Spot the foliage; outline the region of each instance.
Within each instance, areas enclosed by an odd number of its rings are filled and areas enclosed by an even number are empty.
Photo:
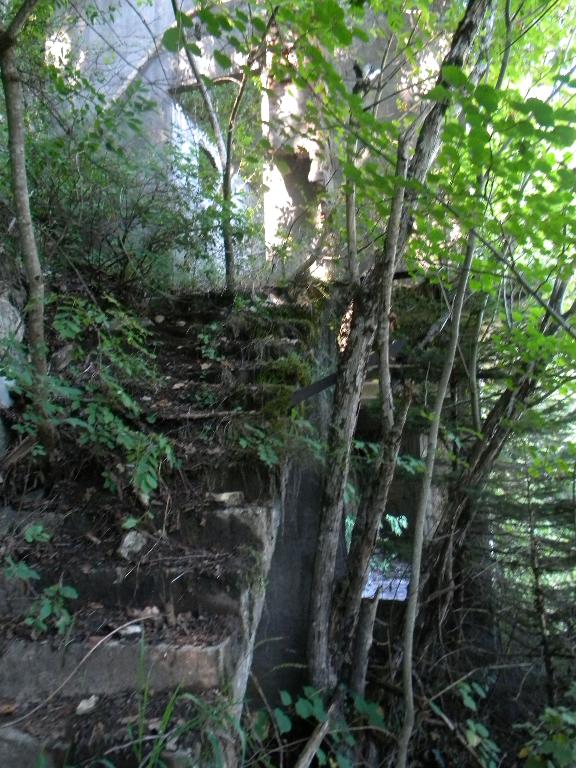
[[[58,583],[43,589],[40,597],[32,606],[24,622],[38,634],[44,633],[52,626],[56,628],[59,634],[64,634],[72,624],[73,618],[68,608],[68,601],[78,599],[78,594],[75,588]]]
[[[436,541],[430,542],[421,624],[427,653],[438,656],[418,671],[424,689],[431,670],[466,662],[474,615],[494,617],[494,654],[531,655],[521,644],[528,637],[543,658],[548,687],[554,693],[565,688],[574,647],[572,626],[574,450],[571,422],[576,373],[574,274],[576,231],[574,156],[576,129],[570,3],[511,2],[497,8],[475,43],[469,61],[437,71],[440,54],[462,13],[462,4],[434,8],[419,0],[409,8],[375,0],[282,0],[275,4],[273,29],[268,28],[270,6],[201,3],[192,14],[180,12],[161,38],[167,53],[204,55],[195,34],[214,40],[214,58],[226,86],[205,80],[224,134],[241,82],[248,84],[238,121],[231,127],[227,161],[258,191],[263,163],[274,162],[287,177],[290,165],[281,157],[312,143],[330,158],[331,190],[316,189],[310,208],[320,203],[337,209],[323,222],[331,238],[326,247],[337,278],[349,276],[339,260],[345,214],[339,180],[355,186],[359,249],[368,271],[391,233],[391,203],[400,189],[405,195],[402,224],[411,235],[404,258],[424,297],[418,305],[394,292],[396,315],[386,318],[394,335],[409,342],[401,373],[417,381],[414,411],[428,412],[438,381],[458,281],[469,246],[474,254],[458,354],[440,430],[446,444],[437,452],[451,487]],[[220,185],[222,169],[209,151],[148,151],[144,128],[153,107],[151,96],[136,78],[123,99],[111,104],[73,60],[46,64],[43,44],[54,23],[54,3],[41,3],[22,36],[33,213],[49,275],[77,270],[81,281],[119,286],[166,285],[179,269],[188,282],[219,274],[220,225],[227,224],[248,262],[248,237],[258,225],[258,204],[246,218],[240,216],[238,189],[228,198]],[[54,358],[45,415],[99,463],[110,488],[130,483],[145,503],[157,487],[162,466],[175,463],[167,437],[154,434],[133,389],[135,382],[150,381],[146,333],[121,309],[122,293],[115,300],[104,299],[105,309],[84,299],[65,299],[54,313],[51,345],[71,357],[62,369]],[[290,387],[310,380],[308,361],[290,354],[263,366],[261,382],[276,389],[260,421],[243,425],[232,441],[272,469],[303,447],[322,461],[326,448],[300,413],[288,418]],[[571,711],[551,706],[535,730],[523,756],[529,765],[569,765],[572,730]],[[274,99],[279,86],[299,89],[301,112],[277,127],[283,147],[261,137],[257,109],[260,95]],[[368,498],[381,445],[356,437],[354,468],[365,482],[347,482],[349,503]],[[285,328],[298,328],[311,343],[319,338],[317,317],[277,321],[253,302],[242,308],[257,316],[258,335],[282,336]],[[294,702],[287,697],[269,725],[288,734],[294,717],[320,723],[317,693],[306,693]],[[487,725],[470,718],[461,736],[488,767],[499,759]],[[431,173],[411,174],[421,154],[421,128],[433,118],[441,120]],[[18,256],[4,170],[0,172],[0,211],[5,231],[6,264]],[[71,597],[55,586],[37,605],[38,622],[59,622]],[[197,91],[182,95],[181,103],[210,140],[218,139]],[[223,362],[217,323],[200,333],[200,351],[206,361]],[[25,353],[14,354],[12,368],[18,392],[29,398],[33,382]],[[380,73],[353,81],[352,57],[369,57],[377,50]],[[395,159],[399,137],[409,130],[409,181],[397,177]],[[421,474],[422,459],[400,453],[397,478]],[[30,584],[37,577],[26,564],[7,557],[7,573]],[[33,436],[38,432],[39,414],[27,405],[18,428]],[[357,295],[356,309],[381,286],[369,270]],[[463,683],[459,690],[463,706],[476,713],[478,689]],[[345,761],[347,730],[340,744],[333,734],[333,758]],[[385,518],[396,534],[403,530],[405,518],[388,513]],[[330,293],[349,302],[349,286],[333,283]],[[197,404],[215,405],[212,393],[197,389]],[[26,540],[42,544],[44,533],[31,526]],[[209,745],[215,761],[222,761],[217,740]],[[443,647],[464,637],[463,649]],[[269,275],[269,265],[257,262],[259,273]],[[266,57],[257,55],[265,38]],[[89,21],[100,15],[90,6]],[[462,670],[448,670],[450,681]]]
[[[329,715],[325,700],[321,693],[309,686],[305,686],[300,694],[295,697],[287,691],[280,691],[281,706],[268,709],[260,709],[250,715],[251,726],[248,730],[249,745],[252,753],[250,759],[263,768],[272,768],[275,764],[273,755],[276,750],[282,747],[282,743],[290,738],[290,734],[313,730],[317,725],[326,723]],[[373,731],[387,732],[381,709],[377,703],[355,694],[347,699],[348,711],[346,718],[341,715],[332,718],[325,737],[315,755],[316,764],[323,766],[338,766],[338,768],[351,768],[354,764],[354,751],[359,745],[358,733]],[[290,749],[290,742],[286,741],[286,749]]]
[[[110,104],[104,92],[79,69],[74,59],[55,62],[40,62],[29,74],[33,95],[28,106],[27,115],[29,133],[35,137],[28,147],[28,160],[32,210],[40,246],[53,272],[67,273],[72,269],[80,269],[89,277],[109,282],[110,286],[135,286],[139,289],[172,281],[190,283],[211,271],[218,238],[218,214],[206,202],[205,189],[198,185],[196,162],[178,143],[151,149],[145,128],[156,103],[139,79],[134,79],[121,102]],[[9,181],[5,170],[0,175],[0,189],[5,189]],[[11,237],[6,244],[11,253],[17,244]]]
[[[78,599],[78,593],[73,587],[65,585],[60,582],[50,586],[43,587],[39,596],[31,605],[24,621],[37,635],[42,635],[54,627],[60,635],[66,633],[73,621],[73,617],[69,610],[69,601]],[[3,559],[4,572],[7,579],[13,581],[18,581],[30,588],[34,582],[40,581],[41,577],[37,570],[31,567],[23,560],[15,560],[10,554],[6,554]],[[41,523],[37,522],[27,526],[22,534],[25,542],[30,545],[35,544],[44,544],[50,541],[51,535],[46,531]]]
[[[524,764],[525,768],[569,768],[575,764],[576,758],[576,712],[573,706],[547,707],[537,724],[529,724],[521,727],[529,732],[531,738],[520,751],[518,756],[526,761]],[[567,697],[573,704],[576,700],[576,686],[573,686]]]
[[[250,451],[255,453],[258,457],[267,467],[272,468],[277,467],[280,463],[280,453],[283,443],[282,439],[270,429],[270,425],[257,426],[252,424],[246,424],[241,427],[241,433],[238,439],[238,444],[241,449]]]
[[[128,389],[134,381],[154,383],[155,376],[152,364],[153,356],[146,347],[147,332],[134,317],[127,312],[111,297],[106,298],[106,308],[78,297],[60,300],[54,316],[53,327],[60,349],[62,372],[51,374],[48,382],[52,393],[49,414],[55,425],[71,433],[80,446],[84,446],[100,462],[106,486],[116,491],[127,478],[144,503],[157,488],[162,465],[173,467],[175,460],[172,447],[166,436],[149,431],[140,405]],[[16,392],[26,395],[32,379],[21,355],[14,354],[10,374],[14,379]],[[14,426],[17,430],[32,435],[36,434],[38,419],[36,411],[28,405],[23,412],[21,423]]]
[[[200,350],[202,357],[209,361],[218,362],[222,360],[222,354],[218,348],[218,343],[221,331],[219,323],[215,322],[205,325],[198,335],[198,339],[200,343]]]

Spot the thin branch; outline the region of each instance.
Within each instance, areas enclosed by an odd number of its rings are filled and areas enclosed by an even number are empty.
[[[40,0],[24,0],[5,32],[3,32],[0,38],[0,48],[6,48],[13,44],[15,40],[24,27],[28,19],[38,4]]]

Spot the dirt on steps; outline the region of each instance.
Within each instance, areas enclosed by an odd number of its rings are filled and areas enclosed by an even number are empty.
[[[65,477],[44,490],[30,474],[31,464],[17,466],[5,487],[4,508],[15,512],[0,518],[5,536],[1,546],[4,561],[32,569],[39,578],[4,578],[4,600],[0,599],[0,745],[10,726],[37,739],[39,755],[43,744],[54,767],[94,757],[122,756],[118,765],[137,766],[133,742],[126,748],[126,718],[161,718],[172,690],[194,694],[175,714],[181,733],[196,733],[199,713],[218,689],[228,688],[237,699],[243,696],[266,577],[277,524],[274,503],[274,471],[242,442],[242,428],[288,412],[289,397],[310,368],[311,360],[306,350],[312,334],[309,310],[216,295],[166,298],[149,302],[149,343],[157,357],[158,375],[152,386],[132,385],[132,393],[142,407],[142,419],[154,418],[154,429],[167,435],[175,446],[179,466],[162,483],[146,508],[130,493],[119,496],[102,489],[95,467],[74,445],[62,445],[61,461]],[[43,588],[57,585],[76,591],[51,612],[42,605]],[[145,544],[128,556],[121,552],[133,525]],[[94,717],[76,715],[78,701],[98,697]],[[25,541],[26,529],[40,523],[50,540]],[[173,742],[174,751],[198,749],[198,734]],[[142,715],[142,694],[150,689],[149,711]],[[143,749],[150,751],[159,740],[145,737]],[[70,613],[71,621],[57,625],[63,608]],[[24,763],[8,762],[1,768],[24,768]]]

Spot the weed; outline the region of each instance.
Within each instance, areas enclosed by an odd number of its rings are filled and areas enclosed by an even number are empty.
[[[146,349],[147,331],[112,299],[108,299],[107,311],[80,298],[63,300],[56,313],[53,325],[61,341],[69,351],[63,370],[48,377],[47,386],[50,394],[45,413],[57,428],[70,431],[77,444],[87,447],[101,465],[105,488],[116,491],[126,476],[145,505],[157,487],[162,466],[174,467],[175,459],[171,444],[166,437],[142,428],[143,415],[139,404],[128,391],[128,386],[134,382],[155,382],[152,354]],[[14,350],[10,374],[15,381],[14,390],[25,395],[30,392],[33,382],[32,372],[23,355]],[[38,430],[38,412],[29,406],[24,411],[21,423],[14,428],[26,434],[36,435]]]
[[[518,727],[528,732],[531,738],[520,751],[518,756],[525,761],[524,768],[572,768],[576,763],[576,710],[573,705],[576,701],[576,684],[574,684],[568,694],[568,698],[571,706],[547,707],[536,724],[526,724]]]
[[[315,756],[315,764],[322,766],[338,766],[342,768],[352,768],[354,753],[357,743],[355,733],[359,730],[373,729],[381,731],[385,729],[381,708],[375,703],[355,694],[344,702],[339,712],[346,712],[346,717],[328,710],[322,694],[309,686],[305,686],[300,695],[294,697],[287,691],[280,691],[281,706],[257,711],[252,717],[252,725],[249,735],[252,754],[250,763],[265,768],[271,768],[274,764],[269,756],[277,750],[273,748],[273,741],[279,742],[276,747],[282,750],[284,737],[303,726],[311,729],[330,720],[329,727],[323,740],[318,746]]]
[[[59,583],[43,589],[42,593],[38,600],[34,602],[25,621],[37,634],[46,633],[51,626],[55,627],[59,634],[64,634],[71,626],[73,618],[67,606],[68,601],[78,599],[78,592],[72,587]]]
[[[223,359],[218,349],[218,338],[221,332],[221,326],[217,321],[205,326],[205,329],[198,333],[198,339],[200,343],[200,351],[203,358],[210,361],[217,362],[221,361]]]

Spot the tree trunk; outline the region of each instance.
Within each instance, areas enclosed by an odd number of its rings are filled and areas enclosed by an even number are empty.
[[[329,645],[331,614],[337,551],[341,527],[345,492],[348,480],[351,449],[366,371],[367,363],[376,330],[377,304],[377,293],[373,291],[367,295],[360,292],[354,302],[351,331],[339,367],[328,444],[327,465],[328,469],[325,481],[318,547],[315,560],[310,605],[310,626],[308,646],[308,657],[312,684],[319,689],[331,687],[336,683],[336,671],[333,667]]]
[[[386,264],[387,253],[380,255],[373,270],[363,279],[355,301],[351,328],[346,350],[340,363],[328,443],[328,460],[310,606],[310,628],[308,646],[308,661],[312,683],[320,689],[334,685],[337,675],[330,653],[329,640],[337,546],[343,511],[344,492],[347,485],[351,449],[367,362],[382,309],[386,305],[383,294],[385,289],[384,274],[390,273],[390,263]],[[433,106],[422,124],[407,174],[409,180],[424,181],[438,151],[447,103],[441,102]],[[491,0],[469,0],[465,13],[453,37],[450,49],[442,64],[462,65],[470,51]],[[391,271],[393,277],[394,266],[402,256],[410,233],[410,212],[416,194],[412,189],[403,196],[399,207],[393,205],[387,227],[387,242],[394,233],[394,258]],[[390,381],[390,370],[383,370],[385,380]],[[439,74],[438,83],[450,88]]]
[[[12,188],[22,256],[29,291],[28,310],[28,335],[33,373],[33,386],[32,397],[39,417],[38,436],[49,459],[53,451],[55,438],[54,429],[47,415],[48,398],[47,375],[47,359],[44,328],[44,297],[45,291],[44,278],[37,248],[30,209],[25,152],[25,133],[23,93],[16,60],[15,40],[7,31],[0,39],[0,67],[6,108]]]
[[[409,598],[405,620],[403,646],[403,684],[405,713],[400,737],[397,768],[406,768],[410,741],[414,724],[415,716],[413,684],[413,658],[414,634],[418,610],[420,577],[424,537],[424,529],[432,482],[442,410],[449,383],[459,339],[462,309],[475,249],[475,237],[471,233],[468,240],[466,258],[462,268],[452,312],[451,336],[436,397],[435,404],[427,440],[426,464],[421,486],[416,514]]]
[[[343,599],[343,617],[339,624],[340,656],[344,661],[347,656],[347,651],[356,633],[356,628],[362,603],[362,596],[369,568],[370,560],[374,553],[379,529],[387,504],[388,496],[394,475],[402,435],[411,398],[410,390],[405,395],[398,422],[391,434],[385,437],[382,453],[375,471],[375,481],[372,485],[371,492],[362,513],[358,515],[353,531],[349,560],[349,575]]]

